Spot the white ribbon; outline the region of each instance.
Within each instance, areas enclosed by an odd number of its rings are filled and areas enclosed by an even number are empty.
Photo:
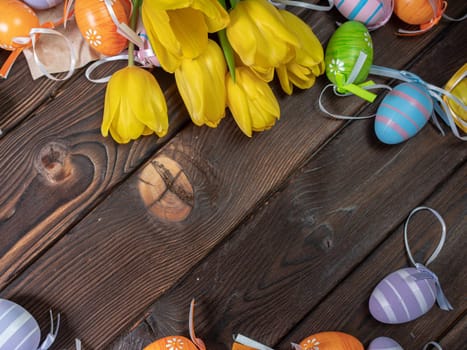
[[[426,344],[423,348],[423,350],[427,350],[430,345],[435,347],[436,349],[441,350],[442,350],[442,347],[437,342],[431,341],[430,342]]]
[[[75,52],[71,43],[69,39],[61,33],[55,30],[48,28],[32,28],[29,34],[31,38],[32,44],[32,48],[34,60],[37,65],[39,69],[44,75],[50,79],[57,81],[62,81],[67,79],[71,77],[74,72],[76,65],[77,58]],[[65,77],[61,78],[57,78],[48,72],[47,68],[43,65],[37,54],[36,49],[36,34],[45,34],[56,35],[64,39],[69,49],[70,53],[70,67],[68,72]]]
[[[238,334],[233,336],[234,341],[240,344],[259,350],[273,350],[273,349],[265,345],[245,336],[241,334]]]
[[[412,210],[405,223],[404,228],[404,243],[409,259],[419,272],[413,275],[416,280],[427,279],[431,279],[434,281],[436,288],[436,299],[440,308],[447,311],[453,310],[453,308],[447,299],[443,292],[437,275],[426,267],[427,266],[436,259],[442,248],[445,242],[446,234],[446,225],[441,215],[435,210],[429,207],[421,206]],[[437,247],[432,254],[427,260],[426,264],[416,263],[411,253],[408,241],[408,224],[412,216],[417,212],[422,210],[428,210],[437,218],[441,225],[441,237]]]
[[[312,10],[321,11],[327,11],[331,10],[334,5],[334,1],[332,0],[326,0],[328,1],[328,5],[317,5],[304,2],[300,1],[288,0],[270,0],[271,3],[276,6],[279,4],[286,6],[291,6],[304,8]]]
[[[59,330],[60,320],[60,314],[57,314],[57,322],[55,332],[54,329],[54,323],[53,314],[51,310],[50,309],[50,314],[51,328],[49,334],[48,334],[43,342],[38,349],[39,350],[45,350],[49,349],[55,340]]]
[[[117,28],[117,32],[128,40],[132,42],[139,47],[143,47],[143,42],[141,38],[137,34],[134,30],[133,30],[125,23],[119,21],[117,17],[113,8],[112,0],[104,0],[106,7],[111,18],[113,22]],[[134,11],[139,11],[139,9],[133,9],[133,1],[130,1],[132,7],[130,12]]]

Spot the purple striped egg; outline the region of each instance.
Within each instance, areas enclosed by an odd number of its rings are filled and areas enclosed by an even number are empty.
[[[375,29],[385,24],[389,19],[393,11],[393,0],[337,0],[335,3],[338,10],[343,16],[350,20],[354,20],[362,23],[370,29]]]
[[[379,337],[375,339],[369,344],[369,345],[367,350],[403,350],[403,349],[397,342],[390,338],[386,337]]]
[[[397,86],[386,95],[377,109],[374,127],[376,135],[379,140],[387,144],[398,144],[408,139],[416,134],[425,126],[433,111],[433,103],[429,94],[423,85],[416,83],[402,83]]]
[[[421,316],[430,310],[436,301],[436,288],[434,280],[430,279],[416,279],[415,274],[420,273],[416,268],[411,267],[401,269],[392,273],[387,276],[376,286],[369,299],[369,308],[370,312],[375,319],[383,323],[390,324],[399,324],[411,321]]]
[[[40,330],[37,322],[29,312],[19,305],[6,299],[0,299],[0,350],[10,350],[14,349],[19,350],[34,350],[38,349],[40,341]]]
[[[34,9],[38,10],[42,10],[51,8],[63,2],[63,0],[21,0],[24,2]]]

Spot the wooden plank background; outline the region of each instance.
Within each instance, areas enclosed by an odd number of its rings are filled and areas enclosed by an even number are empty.
[[[438,340],[448,349],[461,349],[465,333],[465,252],[467,151],[464,144],[449,134],[443,138],[431,124],[403,145],[384,146],[375,139],[372,120],[345,122],[329,119],[318,110],[317,99],[327,80],[322,76],[312,89],[285,96],[274,81],[273,87],[281,103],[282,117],[272,130],[246,138],[228,115],[217,129],[192,126],[170,75],[154,70],[167,96],[171,121],[170,132],[165,138],[146,137],[125,146],[99,136],[105,86],[89,83],[80,71],[68,82],[56,83],[43,78],[23,84],[29,73],[22,57],[0,88],[1,119],[0,170],[0,296],[23,304],[38,320],[46,332],[49,308],[61,311],[63,320],[56,348],[71,348],[74,337],[82,338],[85,349],[139,349],[162,336],[187,333],[188,304],[192,297],[197,298],[196,331],[211,349],[230,349],[232,334],[239,332],[279,349],[321,330],[343,330],[356,336],[366,345],[380,334],[393,337],[407,349],[421,349],[428,340]],[[408,264],[402,241],[402,224],[412,208],[427,204],[437,209],[446,220],[449,239],[433,266],[455,310],[448,313],[434,308],[429,314],[405,326],[380,325],[369,316],[366,302],[373,288],[383,276]],[[372,32],[376,65],[408,70],[441,87],[466,60],[466,24],[443,21],[434,30],[415,38],[400,38],[393,34],[399,23],[393,18],[385,27]],[[424,259],[436,244],[440,228],[427,214],[415,216],[411,232],[417,259]],[[324,46],[341,18],[335,10],[326,14],[294,9],[312,28]],[[332,99],[332,107],[345,114],[370,113],[374,108],[357,99]],[[449,1],[449,16],[461,16],[467,9],[464,1]],[[144,200],[162,191],[163,197],[149,209]]]

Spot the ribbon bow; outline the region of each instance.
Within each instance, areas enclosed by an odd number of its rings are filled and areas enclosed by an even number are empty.
[[[436,299],[439,306],[442,310],[448,311],[453,310],[452,306],[447,299],[447,298],[442,290],[439,280],[436,274],[421,263],[415,263],[415,267],[419,272],[413,275],[416,281],[421,280],[430,279],[434,281],[436,288]]]

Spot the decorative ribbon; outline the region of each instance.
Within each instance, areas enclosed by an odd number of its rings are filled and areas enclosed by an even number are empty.
[[[409,258],[411,262],[419,272],[414,274],[415,280],[432,279],[435,283],[437,293],[436,297],[439,307],[444,310],[448,311],[453,309],[443,292],[438,277],[433,272],[426,267],[427,266],[436,259],[444,244],[446,236],[446,225],[441,215],[435,210],[429,207],[421,206],[412,210],[407,219],[404,226],[404,243]],[[408,224],[412,216],[417,212],[422,210],[428,210],[437,218],[440,223],[442,228],[440,241],[433,253],[428,259],[425,265],[415,262],[415,261],[411,253],[408,241]]]
[[[53,314],[51,310],[50,309],[50,314],[51,328],[49,334],[48,334],[43,342],[38,349],[39,350],[48,350],[55,340],[59,330],[60,320],[60,314],[57,314],[57,322],[55,332],[54,329],[54,325]]]
[[[372,65],[370,69],[370,74],[397,79],[400,80],[411,83],[417,83],[424,86],[433,100],[434,110],[451,129],[451,130],[456,137],[464,141],[467,141],[467,136],[461,136],[455,123],[453,113],[442,97],[444,95],[455,102],[465,111],[467,111],[467,106],[458,98],[451,93],[443,89],[423,81],[420,77],[412,73],[405,71],[400,71],[393,69]],[[442,133],[444,134],[441,127],[437,121],[434,112],[431,117]]]
[[[143,44],[142,48],[134,51],[135,62],[146,68],[150,68],[154,66],[160,66],[159,62],[157,58],[151,48],[147,40],[147,36],[143,33],[138,34],[141,36]],[[96,83],[105,83],[109,81],[111,77],[111,75],[101,78],[96,79],[91,77],[91,75],[95,69],[105,63],[114,61],[123,60],[128,60],[128,53],[125,52],[119,55],[113,56],[105,57],[93,63],[86,69],[85,74],[86,78],[91,82]]]
[[[8,75],[14,63],[23,50],[32,46],[34,60],[40,71],[47,77],[52,80],[61,81],[70,78],[74,72],[76,65],[76,54],[69,39],[61,33],[53,29],[55,27],[55,23],[48,22],[43,24],[42,24],[40,28],[32,28],[29,33],[29,37],[18,37],[13,39],[13,41],[16,46],[15,50],[11,53],[0,70],[0,77],[7,78]],[[70,51],[70,67],[66,76],[62,78],[57,78],[48,72],[47,68],[42,63],[37,54],[36,45],[37,40],[40,34],[57,35],[64,39]]]
[[[442,350],[442,347],[436,342],[432,341],[428,343],[423,347],[423,350],[427,350],[430,345],[434,346],[436,349],[441,350]]]
[[[273,350],[272,348],[268,347],[265,345],[245,336],[240,334],[238,334],[233,336],[234,342],[244,345],[253,349],[262,350]]]
[[[320,94],[318,102],[320,110],[328,115],[337,119],[343,119],[347,120],[354,119],[365,119],[374,117],[374,115],[356,117],[336,114],[330,112],[323,106],[322,99],[324,93],[328,88],[332,87],[335,95],[340,96],[346,96],[355,95],[369,102],[374,102],[377,96],[377,95],[368,91],[369,89],[385,88],[392,89],[384,84],[376,84],[371,80],[358,84],[354,84],[355,79],[357,78],[367,58],[367,54],[361,51],[360,52],[358,57],[347,80],[341,72],[335,73],[336,84],[329,84],[324,87]]]
[[[136,32],[132,29],[125,23],[119,21],[117,17],[113,8],[112,0],[104,0],[106,7],[111,18],[113,22],[117,28],[117,32],[128,40],[132,42],[139,47],[143,47],[143,42]],[[132,7],[130,13],[134,10],[132,1],[130,1]],[[135,10],[138,11],[138,9]]]
[[[206,347],[204,343],[201,339],[196,337],[194,327],[194,309],[195,301],[193,298],[190,304],[189,319],[189,331],[190,337],[193,343],[201,350],[206,350]]]
[[[278,7],[292,6],[304,8],[312,10],[321,11],[328,11],[332,9],[334,5],[334,0],[326,0],[328,1],[328,5],[317,5],[304,2],[300,1],[288,0],[269,0],[272,4]],[[282,6],[279,5],[284,5]]]

